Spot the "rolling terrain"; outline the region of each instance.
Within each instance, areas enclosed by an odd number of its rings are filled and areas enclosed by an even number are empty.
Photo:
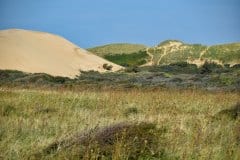
[[[18,70],[26,72],[35,73],[41,72],[56,76],[63,76],[72,78],[79,74],[79,70],[87,71],[92,70],[102,72],[106,71],[103,66],[103,64],[107,64],[112,66],[111,70],[114,71],[121,69],[122,67],[112,63],[89,52],[79,47],[63,38],[59,36],[47,33],[24,30],[14,29],[4,30],[0,31],[0,69]]]
[[[131,53],[127,52],[126,53],[110,54],[113,52],[109,46],[108,53],[104,52],[104,58],[109,60],[120,65],[129,66],[140,66],[163,65],[168,65],[173,63],[186,62],[190,64],[195,64],[198,66],[202,66],[206,62],[212,62],[223,66],[223,65],[227,64],[231,66],[235,65],[240,63],[240,43],[223,44],[221,45],[207,46],[199,44],[187,44],[180,41],[174,40],[167,40],[153,47],[147,47],[138,51],[132,52]],[[98,49],[102,47],[98,47],[90,50],[94,53],[101,54],[102,50]],[[133,61],[137,61],[140,63],[132,63]],[[135,57],[135,60],[133,58],[131,57]]]

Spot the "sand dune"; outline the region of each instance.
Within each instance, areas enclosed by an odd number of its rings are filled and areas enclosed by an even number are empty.
[[[107,71],[103,68],[103,64],[107,63],[113,66],[112,70],[115,71],[121,69],[121,67],[92,54],[85,50],[80,48],[72,43],[63,38],[52,34],[41,32],[30,31],[26,30],[12,29],[10,30],[4,30],[0,31],[0,69],[6,69],[17,70],[34,73],[39,72],[50,74],[56,76],[65,76],[73,78],[74,76],[79,74],[79,70],[87,71],[88,70],[93,70],[101,72]]]

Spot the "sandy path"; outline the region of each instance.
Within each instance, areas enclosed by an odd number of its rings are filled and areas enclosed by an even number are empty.
[[[203,55],[206,54],[207,50],[208,52],[209,47],[208,47],[205,49],[201,52],[200,51],[200,55],[199,59],[202,59]]]
[[[160,58],[159,59],[157,63],[157,65],[159,65],[161,60],[162,60],[163,57],[167,55],[167,48],[166,47],[162,47],[164,51]]]
[[[144,66],[150,66],[154,64],[153,59],[154,58],[152,54],[149,52],[149,47],[148,49],[147,47],[146,52],[150,57],[150,61],[149,61],[145,64],[141,65]]]

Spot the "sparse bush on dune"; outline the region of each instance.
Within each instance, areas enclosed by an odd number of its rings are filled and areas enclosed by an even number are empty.
[[[24,84],[34,84],[41,85],[58,84],[63,84],[68,81],[70,81],[70,78],[67,77],[53,76],[43,73],[25,73],[20,71],[8,70],[0,70],[0,84],[8,84],[15,83],[19,85]]]
[[[104,65],[103,63],[103,68],[106,70],[110,70],[108,71],[112,70],[112,67],[114,66],[110,65],[109,65],[105,63]]]

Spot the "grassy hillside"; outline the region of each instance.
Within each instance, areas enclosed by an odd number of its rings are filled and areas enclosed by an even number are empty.
[[[186,91],[168,90],[143,91],[139,90],[117,91],[82,91],[78,93],[66,91],[57,92],[53,91],[19,90],[8,90],[0,89],[0,158],[5,159],[112,159],[217,159],[240,159],[239,144],[239,116],[237,113],[239,109],[239,95],[235,93],[214,93],[216,94],[193,90]]]
[[[231,66],[240,63],[240,43],[224,44],[222,45],[206,46],[199,44],[187,44],[180,41],[174,40],[168,40],[161,43],[154,47],[146,48],[139,51],[136,46],[136,50],[129,49],[132,47],[127,47],[124,45],[109,45],[101,47],[92,49],[93,52],[102,56],[106,59],[117,64],[125,66],[132,66],[139,65],[137,66],[146,65],[165,65],[182,62],[187,62],[191,64],[195,64],[199,66],[203,65],[207,61],[216,63],[220,65],[230,64]],[[120,46],[125,46],[123,50]]]
[[[110,61],[116,64],[123,66],[137,66],[145,64],[148,60],[148,55],[147,55],[145,50],[146,46],[138,44],[118,43],[120,44],[111,44],[97,47],[88,49],[88,51],[89,51]]]
[[[219,60],[224,63],[230,63],[228,64],[234,63],[232,64],[236,63],[239,64],[240,62],[240,43],[231,43],[233,44],[229,44],[219,45],[211,46],[206,53],[206,54],[203,55],[203,58],[207,58],[215,60]]]
[[[186,62],[199,65],[203,65],[205,61],[211,61],[222,65],[227,64],[233,65],[235,64],[239,64],[240,62],[240,43],[226,44],[222,45],[210,46],[205,46],[198,44],[186,44],[180,41],[173,40],[169,40],[161,43],[155,47],[153,47],[148,49],[149,53],[153,56],[153,64],[158,65],[165,65],[173,63],[182,62]]]
[[[115,54],[105,55],[104,58],[114,63],[125,67],[138,66],[142,65],[146,63],[147,63],[147,62],[149,58],[148,53],[147,55],[146,51],[140,51],[138,52],[126,54]]]
[[[99,56],[104,57],[105,55],[122,54],[128,54],[137,52],[141,50],[143,50],[147,47],[145,45],[137,44],[121,43],[115,43],[117,44],[112,44],[101,46],[96,47],[87,49],[89,51]]]

